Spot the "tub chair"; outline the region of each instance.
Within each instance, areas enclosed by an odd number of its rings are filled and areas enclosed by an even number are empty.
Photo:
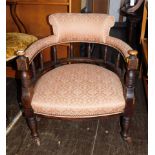
[[[129,128],[134,109],[135,101],[135,89],[136,73],[138,64],[137,51],[132,49],[130,46],[121,40],[109,35],[110,28],[114,25],[114,17],[106,14],[94,14],[66,13],[57,13],[49,16],[49,22],[53,29],[53,35],[46,37],[35,42],[24,51],[18,51],[17,66],[18,70],[21,74],[22,90],[22,97],[21,95],[24,115],[31,132],[32,136],[39,146],[40,142],[37,126],[36,117],[37,115],[49,118],[85,119],[89,118],[98,117],[121,116],[121,135],[124,140],[131,143],[131,138],[129,134]],[[86,57],[77,57],[74,52],[74,44],[84,42],[89,44]],[[70,46],[67,57],[59,59],[57,56],[57,45],[61,44],[69,44]],[[42,52],[47,46],[52,48],[53,59],[49,62],[44,63]],[[102,57],[97,58],[92,56],[93,50],[91,47],[92,43],[102,45]],[[35,59],[39,54],[39,65],[36,66]]]

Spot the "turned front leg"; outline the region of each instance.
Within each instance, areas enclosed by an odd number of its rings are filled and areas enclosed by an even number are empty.
[[[37,126],[36,117],[31,106],[31,102],[33,94],[33,86],[30,73],[29,66],[29,61],[27,57],[25,57],[25,52],[23,51],[18,51],[17,53],[19,57],[18,57],[17,61],[17,65],[18,71],[20,71],[22,87],[22,97],[21,95],[22,104],[24,112],[25,117],[29,128],[30,128],[32,136],[37,143],[37,145],[40,145],[40,142],[37,130]]]
[[[37,144],[39,147],[40,143],[40,140],[38,134],[37,128],[37,124],[36,117],[30,117],[26,118],[27,123],[31,131],[31,134],[34,140]]]
[[[129,132],[131,121],[131,117],[124,116],[122,117],[121,118],[121,126],[122,128],[121,135],[123,139],[124,140],[128,142],[129,144],[131,142],[131,138],[129,134]]]

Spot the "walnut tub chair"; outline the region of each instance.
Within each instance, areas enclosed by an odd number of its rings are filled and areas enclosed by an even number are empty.
[[[129,135],[129,130],[131,118],[133,114],[135,97],[135,85],[137,65],[138,65],[137,52],[124,42],[116,38],[109,36],[110,29],[114,24],[114,17],[104,14],[77,14],[60,13],[56,14],[49,15],[49,23],[52,25],[54,34],[39,40],[34,43],[24,51],[18,51],[17,68],[21,72],[22,92],[22,97],[23,111],[32,135],[37,144],[40,144],[37,128],[36,115],[41,115],[53,118],[55,117],[62,118],[68,118],[72,119],[83,118],[100,117],[113,115],[117,115],[121,116],[121,135],[123,139],[129,142],[131,139]],[[91,46],[88,46],[87,57],[76,57],[74,53],[74,48],[73,44],[77,43],[82,42],[98,44],[102,47],[103,56],[100,58],[96,58],[92,57],[92,51]],[[57,45],[64,44],[70,44],[70,47],[67,58],[59,59],[57,57]],[[52,47],[53,58],[51,62],[45,64],[43,59],[42,52],[46,47]],[[34,60],[37,55],[40,56],[38,68],[35,65]]]

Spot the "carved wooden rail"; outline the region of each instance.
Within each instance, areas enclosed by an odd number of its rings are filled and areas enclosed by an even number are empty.
[[[108,46],[109,45],[102,45],[104,49],[104,50],[100,51],[104,53],[102,58],[98,58],[92,57],[91,52],[92,54],[91,44],[88,44],[87,56],[85,57],[74,57],[74,52],[73,43],[70,43],[70,46],[68,46],[68,54],[67,58],[59,59],[57,57],[57,49],[56,45],[52,46],[52,49],[51,54],[53,59],[49,62],[44,62],[42,52],[41,52],[32,60],[30,64],[28,58],[25,57],[23,51],[19,51],[17,55],[22,56],[18,59],[17,60],[17,64],[21,65],[19,67],[18,65],[18,70],[27,70],[31,76],[31,79],[33,79],[33,81],[37,81],[38,77],[39,77],[44,74],[48,71],[58,66],[70,63],[90,63],[99,65],[104,67],[116,73],[122,81],[124,79],[125,73],[127,78],[126,82],[127,86],[132,84],[130,83],[134,83],[132,79],[135,79],[135,70],[137,69],[138,61],[136,55],[137,55],[137,51],[129,51],[130,57],[129,55],[128,59],[124,59],[124,58],[120,52],[113,48]],[[24,64],[25,68],[22,68]]]
[[[50,62],[44,62],[42,52],[39,53],[37,57],[39,59],[34,58],[30,64],[30,71],[33,79],[37,80],[38,78],[36,77],[40,77],[39,74],[41,75],[45,73],[51,69],[64,64],[73,63],[91,63],[99,65],[107,68],[116,73],[121,79],[124,77],[125,71],[127,67],[125,64],[125,60],[126,61],[120,53],[116,49],[110,50],[113,48],[106,45],[102,45],[103,47],[101,52],[102,52],[103,57],[102,58],[98,58],[92,57],[92,51],[91,44],[88,44],[87,55],[86,57],[76,57],[74,56],[74,52],[73,43],[71,43],[69,47],[68,45],[68,51],[67,58],[59,59],[57,57],[57,49],[56,45],[52,46],[51,54],[52,56],[52,61]]]

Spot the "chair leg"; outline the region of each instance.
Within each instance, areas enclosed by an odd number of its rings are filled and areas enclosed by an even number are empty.
[[[40,145],[40,139],[38,135],[37,128],[37,124],[36,117],[28,117],[27,119],[26,117],[27,123],[31,131],[31,134],[34,140],[37,144],[39,147]]]
[[[128,143],[131,143],[132,141],[131,137],[129,135],[129,130],[131,121],[131,117],[126,116],[122,116],[121,119],[121,126],[122,128],[121,135],[123,139],[124,140]]]

